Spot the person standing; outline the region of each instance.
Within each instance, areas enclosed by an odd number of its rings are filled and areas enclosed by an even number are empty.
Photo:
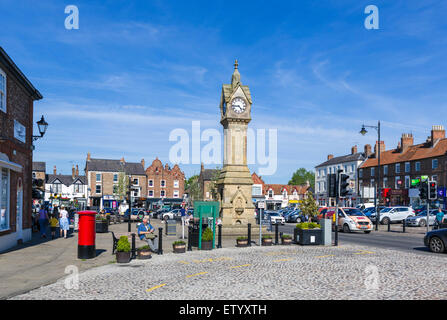
[[[440,227],[443,221],[444,217],[444,213],[441,208],[438,208],[438,211],[436,215],[436,224],[438,225],[438,229]]]
[[[48,213],[45,207],[41,207],[41,208],[39,211],[39,219],[40,233],[42,238],[46,238],[47,237],[46,232],[47,234],[47,223],[49,219],[48,217]]]
[[[65,209],[64,206],[61,206],[61,210],[59,215],[60,219],[59,221],[60,229],[60,234],[61,238],[63,233],[64,235],[65,240],[67,237],[67,232],[69,229],[68,213]]]
[[[51,236],[53,240],[56,237],[56,233],[58,225],[59,225],[59,221],[56,217],[55,215],[52,215],[49,222],[50,222]]]

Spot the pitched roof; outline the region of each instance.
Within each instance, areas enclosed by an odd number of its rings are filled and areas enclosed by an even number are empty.
[[[360,153],[346,155],[332,158],[316,166],[315,168],[332,165],[348,162],[357,161],[362,161],[366,158],[364,153],[362,152],[358,152]]]
[[[202,178],[204,181],[208,181],[212,180],[215,175],[221,170],[217,169],[205,169],[200,173],[202,177]]]
[[[46,172],[46,163],[44,162],[32,162],[32,171],[35,171]]]
[[[115,172],[119,172],[123,171],[127,174],[138,175],[145,175],[145,171],[141,163],[121,162],[120,160],[102,159],[95,159],[91,158],[88,162],[88,170],[91,171]]]
[[[274,194],[279,195],[277,194],[282,194],[283,190],[285,189],[287,190],[287,194],[293,194],[294,190],[296,190],[298,194],[306,194],[306,193],[310,187],[311,186],[303,185],[291,185],[271,184],[266,184],[264,187],[264,193],[267,194],[270,189],[272,189]]]
[[[401,153],[398,148],[381,152],[381,165],[391,164],[396,163],[405,162],[430,158],[446,155],[447,151],[447,139],[441,139],[436,141],[433,147],[431,146],[431,142],[414,145],[408,147],[405,152]],[[374,154],[364,162],[360,167],[361,168],[371,167],[378,166],[378,160]]]
[[[48,174],[47,176],[46,174],[46,184],[52,184],[56,181],[58,180],[63,184],[67,186],[69,186],[73,184],[78,180],[83,184],[87,184],[86,180],[87,181],[85,176],[72,177],[71,175],[62,175],[60,174],[56,175],[52,174]]]

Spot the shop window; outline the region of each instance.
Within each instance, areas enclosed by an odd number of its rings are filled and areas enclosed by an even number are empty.
[[[9,199],[10,187],[9,174],[9,170],[3,168],[0,172],[0,231],[9,229]]]

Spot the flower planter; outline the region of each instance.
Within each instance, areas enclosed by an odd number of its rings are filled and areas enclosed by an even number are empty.
[[[152,257],[150,249],[144,249],[140,250],[137,250],[137,258],[141,260],[151,259],[150,258]]]
[[[213,242],[211,241],[202,241],[201,244],[201,250],[210,250],[214,249],[212,247]]]
[[[292,238],[281,238],[281,241],[282,245],[291,245],[292,243]]]
[[[96,233],[107,233],[108,231],[108,221],[96,221],[95,227],[96,231]]]
[[[262,246],[271,246],[273,242],[273,239],[271,238],[263,238],[262,241]]]
[[[173,252],[176,253],[185,253],[186,251],[186,244],[176,244],[178,245],[173,245]]]
[[[298,244],[303,245],[321,245],[322,243],[322,230],[320,229],[297,229],[297,233],[296,240]]]
[[[130,262],[131,252],[116,252],[116,257],[117,263],[128,263]]]
[[[237,240],[237,245],[235,246],[240,247],[248,247],[248,239],[240,240],[237,239],[236,242]]]

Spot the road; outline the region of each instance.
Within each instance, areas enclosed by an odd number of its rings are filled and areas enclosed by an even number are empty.
[[[374,231],[368,234],[357,232],[349,233],[349,234],[341,232],[338,233],[339,244],[347,243],[352,244],[373,246],[381,248],[393,249],[402,251],[413,252],[423,254],[433,254],[423,245],[423,234],[407,233],[404,234],[399,232]],[[293,232],[295,225],[294,223],[288,223],[282,226],[279,226],[279,232],[287,233],[293,235]],[[332,239],[334,239],[335,234],[333,231],[332,235]]]

